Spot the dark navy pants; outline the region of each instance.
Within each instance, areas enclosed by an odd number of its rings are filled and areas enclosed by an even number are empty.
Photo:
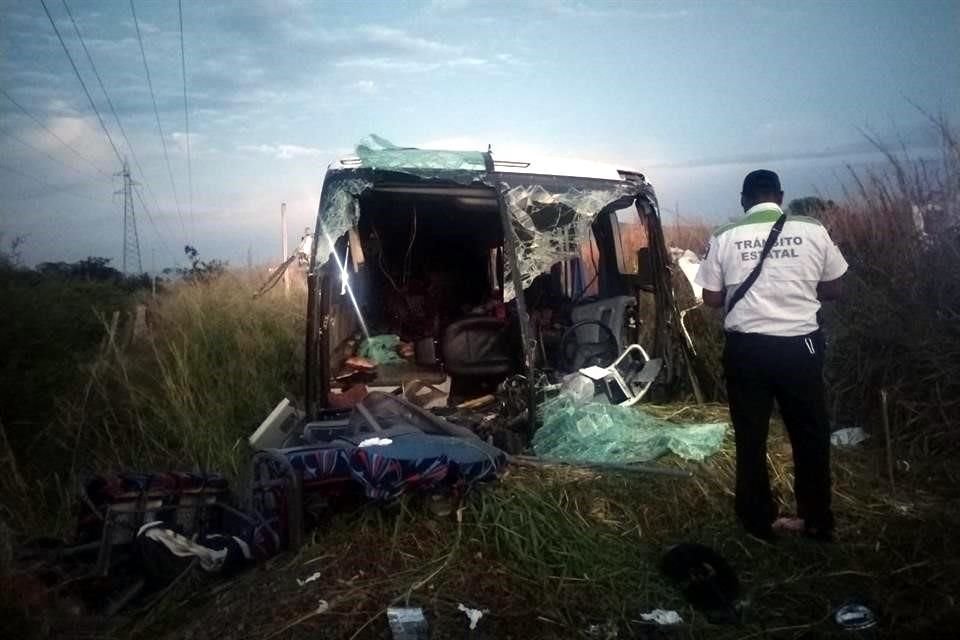
[[[736,514],[746,529],[765,534],[779,513],[771,492],[766,456],[769,425],[774,399],[778,405],[792,446],[795,471],[794,489],[799,517],[804,518],[808,527],[824,532],[832,531],[830,456],[830,429],[823,382],[824,340],[821,332],[799,337],[783,337],[727,332],[723,358],[729,405],[735,432],[736,452]]]

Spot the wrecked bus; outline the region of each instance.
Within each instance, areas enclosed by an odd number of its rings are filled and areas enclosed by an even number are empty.
[[[451,406],[511,384],[521,388],[528,408],[534,405],[538,388],[559,382],[565,374],[589,367],[607,367],[628,350],[636,372],[652,357],[658,360],[657,384],[667,389],[683,376],[698,390],[690,365],[690,348],[678,335],[679,317],[654,189],[639,172],[596,163],[501,157],[494,151],[472,152],[398,148],[375,138],[373,143],[358,146],[356,155],[334,162],[326,173],[319,205],[308,278],[305,409],[312,420],[352,387],[400,390],[411,384],[442,385]],[[377,361],[356,357],[373,344],[388,344],[396,353]],[[642,229],[641,246],[626,247],[621,231],[624,222]],[[644,328],[639,308],[646,296],[654,313]],[[646,349],[627,349],[643,335],[650,336]],[[631,395],[630,383],[612,394]],[[536,412],[525,413],[532,424]]]

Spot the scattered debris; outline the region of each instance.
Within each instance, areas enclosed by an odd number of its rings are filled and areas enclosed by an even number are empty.
[[[415,358],[416,352],[416,347],[414,343],[410,342],[400,342],[397,348],[397,352],[399,353],[400,357],[406,360],[411,360]]]
[[[163,472],[158,473],[129,473],[95,476],[82,485],[76,532],[68,542],[41,540],[18,551],[17,562],[23,564],[23,575],[37,577],[44,582],[51,599],[64,603],[78,616],[112,617],[127,607],[155,603],[196,568],[225,577],[277,552],[279,540],[250,517],[226,504],[229,486],[220,474]]]
[[[386,613],[393,640],[428,640],[428,624],[421,608],[399,607],[388,607]]]
[[[156,521],[145,524],[138,530],[137,537],[142,543],[149,540],[161,544],[171,555],[182,558],[196,558],[203,570],[212,573],[218,573],[228,569],[236,569],[253,559],[249,544],[244,540],[236,536],[226,536],[219,534],[209,534],[192,540],[166,527],[164,521]]]
[[[328,395],[328,405],[330,409],[351,409],[364,400],[370,392],[364,384],[355,384],[337,393],[332,391]]]
[[[840,447],[852,447],[860,444],[868,439],[871,436],[860,427],[851,427],[849,428],[844,428],[833,431],[830,437],[832,445]]]
[[[414,380],[409,383],[403,385],[403,397],[414,404],[425,409],[430,409],[447,406],[450,392],[451,381],[449,377],[442,384],[438,385],[427,384],[419,380]]]
[[[357,446],[361,448],[376,446],[385,446],[393,444],[393,440],[389,438],[384,438],[372,437],[374,438],[369,438],[360,442]]]
[[[374,391],[351,411],[322,413],[320,421],[306,422],[298,440],[286,448],[258,451],[252,461],[251,505],[254,513],[278,538],[282,547],[294,549],[301,545],[308,505],[313,516],[317,509],[328,509],[332,501],[350,499],[390,501],[407,492],[416,492],[427,496],[446,495],[461,496],[479,483],[494,481],[508,462],[503,451],[481,440],[473,431],[451,423],[419,407],[402,397]]]
[[[619,631],[616,622],[612,621],[608,621],[602,624],[590,624],[585,631],[585,635],[588,637],[600,640],[616,640],[619,636]]]
[[[833,618],[836,624],[845,630],[852,631],[865,629],[873,627],[877,624],[876,617],[872,610],[862,603],[856,602],[850,602],[835,610]]]
[[[683,623],[682,617],[674,610],[655,609],[649,612],[641,614],[641,620],[648,622],[652,622],[660,626],[674,625]]]
[[[249,445],[255,449],[277,448],[282,447],[290,432],[296,426],[298,414],[289,399],[284,397],[264,420],[257,429],[248,439]]]
[[[662,360],[658,359],[651,360],[645,350],[637,343],[629,346],[607,367],[593,366],[581,369],[579,373],[593,381],[602,390],[610,404],[621,406],[632,406],[644,397],[662,370]]]
[[[713,549],[704,545],[693,543],[683,543],[670,548],[661,561],[661,572],[676,583],[681,589],[684,596],[693,607],[703,612],[711,623],[734,623],[740,618],[736,602],[740,592],[740,585],[736,573],[729,563]]]
[[[369,359],[357,356],[349,357],[345,362],[345,366],[356,371],[367,373],[375,372],[377,368],[377,363]]]
[[[297,579],[298,586],[302,587],[308,584],[317,580],[322,576],[322,572],[316,572],[304,579]]]
[[[467,607],[461,603],[459,603],[457,609],[465,614],[469,621],[469,630],[475,630],[478,623],[484,614],[484,611]]]
[[[462,410],[470,410],[479,409],[490,405],[496,402],[496,396],[489,394],[458,404],[456,408]]]

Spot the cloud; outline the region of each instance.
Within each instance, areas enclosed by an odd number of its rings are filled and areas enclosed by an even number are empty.
[[[271,144],[261,144],[259,145],[242,145],[237,148],[242,151],[259,153],[273,156],[277,159],[281,159],[285,160],[302,157],[320,157],[329,158],[336,155],[335,151],[326,150],[313,147],[307,147],[298,145],[282,144],[273,145]]]
[[[454,54],[462,51],[462,47],[449,45],[436,40],[432,40],[412,35],[401,29],[377,25],[368,25],[357,28],[357,32],[361,38],[372,44],[395,49],[401,51],[406,51],[416,53],[441,54]]]
[[[559,16],[580,19],[604,19],[628,17],[650,20],[683,18],[692,14],[686,9],[675,10],[668,9],[660,10],[637,9],[637,5],[591,4],[580,2],[573,3],[565,2],[555,2],[551,1],[543,5],[547,10]]]
[[[183,132],[175,131],[169,135],[178,150],[182,153],[186,153],[187,149],[187,143],[189,138],[190,151],[192,155],[202,151],[207,137],[196,133],[190,133],[189,136]]]
[[[429,7],[431,10],[439,12],[458,11],[464,9],[471,4],[471,0],[431,0]]]
[[[460,57],[439,61],[414,60],[408,59],[384,57],[350,57],[338,61],[333,64],[339,68],[353,68],[405,73],[422,73],[434,71],[444,68],[483,68],[491,64],[487,59],[472,57]]]
[[[377,84],[371,80],[358,80],[350,84],[349,84],[347,88],[354,91],[367,94],[375,94],[378,90]]]
[[[872,140],[865,139],[818,150],[788,150],[772,152],[749,152],[724,156],[717,156],[651,165],[647,168],[671,169],[676,168],[699,168],[729,165],[739,165],[810,160],[819,160],[840,159],[863,156],[871,156],[881,153],[874,141],[883,148],[898,151],[902,148],[909,150],[921,150],[935,148],[938,142],[934,131],[929,127],[914,127],[900,133],[890,134],[871,134]]]
[[[162,30],[153,23],[145,21],[138,15],[137,23],[142,34],[159,34]],[[132,30],[137,28],[132,19],[124,20],[123,23],[126,27]],[[87,18],[93,18],[95,14],[89,14]]]
[[[47,118],[45,124],[48,130],[55,135],[52,136],[40,128],[32,128],[25,136],[30,144],[45,151],[71,166],[85,167],[73,152],[66,148],[57,138],[67,143],[96,165],[103,168],[115,166],[115,157],[101,129],[94,119],[60,115]]]

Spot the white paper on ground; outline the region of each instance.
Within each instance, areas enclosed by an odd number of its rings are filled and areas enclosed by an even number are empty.
[[[671,625],[683,623],[682,617],[677,612],[672,610],[655,609],[647,613],[642,613],[641,616],[642,620],[655,623],[659,625]]]
[[[459,602],[458,606],[458,610],[464,612],[470,622],[469,629],[474,631],[477,625],[477,624],[484,614],[483,611],[466,607],[466,606]]]

